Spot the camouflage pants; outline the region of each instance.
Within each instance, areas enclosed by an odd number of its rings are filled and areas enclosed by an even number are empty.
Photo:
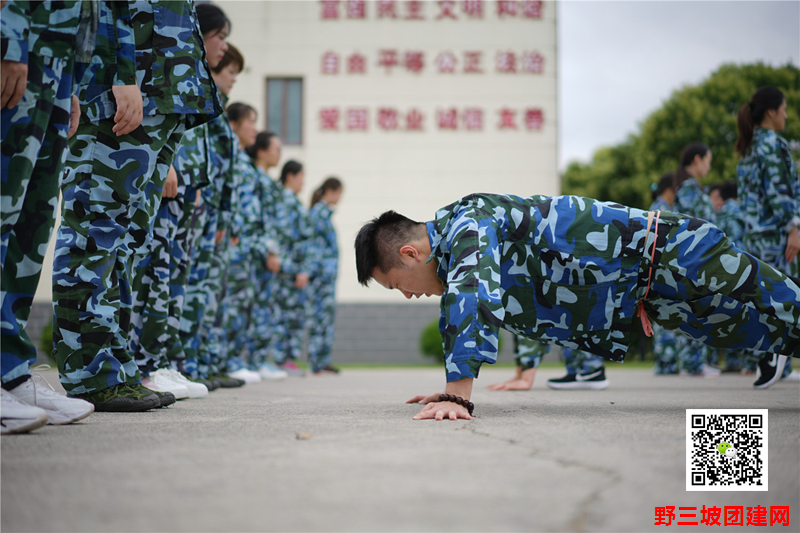
[[[791,276],[799,277],[800,273],[800,258],[796,257],[793,262],[787,262],[785,256],[785,247],[786,243],[780,239],[764,239],[762,235],[756,236],[745,235],[742,240],[743,242],[743,247],[746,251],[762,261],[770,265],[777,270]],[[785,365],[782,377],[788,376],[792,371],[792,361],[790,358]],[[746,368],[752,369],[754,365],[752,361],[753,357],[751,355],[746,364]]]
[[[276,317],[280,316],[280,310],[275,309],[274,295],[279,283],[277,277],[262,264],[253,262],[252,267],[252,274],[255,281],[255,297],[249,331],[250,347],[248,355],[248,367],[254,371],[267,362],[277,330]]]
[[[295,275],[279,273],[274,279],[275,283],[272,298],[271,312],[273,317],[274,331],[274,336],[270,347],[275,363],[282,364],[289,359],[296,360],[301,359],[305,324],[305,305],[308,289],[298,289],[294,287]]]
[[[113,130],[113,119],[81,123],[71,142],[65,177],[62,187],[61,225],[58,231],[54,259],[53,284],[55,354],[63,387],[71,394],[85,394],[123,383],[135,384],[140,381],[139,370],[127,351],[132,301],[130,285],[130,268],[147,250],[151,229],[168,169],[185,128],[179,115],[145,116],[141,126],[129,134],[117,137]]]
[[[678,362],[680,371],[693,375],[697,375],[701,373],[710,355],[710,348],[702,342],[678,333],[675,340],[675,344]]]
[[[25,329],[40,276],[45,251],[53,229],[60,177],[66,153],[71,104],[73,59],[50,58],[31,54],[29,58],[27,86],[23,99],[14,109],[3,108],[0,114],[2,126],[1,159],[2,163],[0,201],[2,222],[0,250],[0,303],[2,319],[0,329],[0,371],[3,383],[23,381],[30,375],[30,364],[36,360],[37,352]]]
[[[309,365],[312,371],[320,371],[330,364],[335,332],[335,314],[336,310],[335,293],[335,286],[336,280],[335,276],[321,276],[314,279],[309,285],[307,310]]]
[[[136,266],[132,287],[133,303],[132,326],[129,341],[129,348],[142,374],[172,365],[179,371],[184,372],[183,364],[184,358],[179,326],[183,307],[185,288],[188,278],[190,248],[195,244],[190,240],[199,234],[193,230],[195,203],[195,191],[189,188],[186,193],[172,198],[162,198],[160,207],[153,225],[153,237],[148,248],[148,253]]]
[[[645,309],[652,320],[668,329],[678,329],[687,335],[714,347],[734,349],[748,349],[764,353],[778,353],[797,356],[800,352],[800,280],[782,273],[732,245],[723,232],[714,225],[698,219],[663,213],[659,223],[652,282],[648,299],[644,301]],[[655,233],[652,229],[647,238],[646,251],[651,249]],[[650,265],[650,256],[647,252],[642,268],[643,274]],[[638,297],[643,298],[646,287],[640,286]]]
[[[199,212],[197,222],[202,231],[196,245],[192,250],[190,270],[185,292],[183,312],[180,321],[180,336],[185,356],[184,365],[191,376],[205,378],[219,373],[220,369],[209,359],[208,351],[202,351],[201,342],[208,334],[209,320],[213,321],[217,311],[220,272],[215,266],[215,238],[218,225],[218,211],[203,201],[197,208]]]
[[[160,206],[153,223],[152,237],[148,246],[148,253],[137,264],[134,270],[131,288],[133,302],[128,346],[129,352],[143,375],[167,366],[166,345],[168,338],[168,319],[170,311],[170,289],[171,245],[177,233],[177,224],[181,209],[178,203],[169,198],[162,198]]]
[[[676,343],[678,335],[672,331],[666,330],[656,324],[653,324],[653,348],[655,361],[654,370],[654,374],[674,374],[678,373],[678,363]]]
[[[542,358],[550,352],[550,346],[515,334],[514,339],[514,351],[516,364],[524,370],[538,367]],[[604,368],[604,359],[599,356],[592,355],[584,351],[564,348],[563,353],[567,374],[588,374]]]
[[[227,283],[229,260],[228,238],[223,238],[221,242],[215,245],[210,261],[206,283],[207,291],[207,302],[198,332],[198,340],[199,374],[204,375],[211,375],[227,372],[227,335],[225,329],[225,318],[226,312],[224,298],[227,291]]]
[[[536,368],[540,365],[542,358],[550,352],[550,346],[528,338],[517,335],[513,335],[513,349],[515,356],[516,366],[526,370]]]
[[[234,372],[247,366],[247,359],[251,351],[251,343],[248,342],[254,306],[256,281],[252,263],[249,259],[249,254],[242,253],[239,246],[234,246],[229,249],[230,259],[227,280],[227,290],[224,300],[223,308],[225,313],[225,326],[227,338],[227,372]]]

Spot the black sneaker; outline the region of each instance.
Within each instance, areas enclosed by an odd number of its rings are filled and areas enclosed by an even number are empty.
[[[760,378],[752,385],[756,389],[767,389],[780,379],[785,365],[788,359],[786,355],[772,354],[768,354],[758,362],[758,367],[760,371]]]
[[[219,374],[221,375],[210,376],[209,379],[215,381],[219,382],[221,388],[236,388],[244,386],[246,382],[240,379],[232,378],[228,376]]]
[[[174,404],[176,400],[175,396],[169,392],[163,392],[155,391],[151,389],[146,389],[144,390],[148,390],[157,396],[160,402],[159,408],[165,407]]]
[[[561,378],[547,380],[547,386],[554,389],[563,390],[588,389],[595,390],[601,390],[607,388],[610,384],[609,380],[605,377],[604,369],[600,369],[594,372],[586,374],[568,374]]]
[[[91,403],[95,406],[95,412],[138,412],[160,407],[161,403],[159,397],[149,390],[140,385],[130,386],[126,384],[121,384],[103,390],[87,394],[70,396],[82,399]]]

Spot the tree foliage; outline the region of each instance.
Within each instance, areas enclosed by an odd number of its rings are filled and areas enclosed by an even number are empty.
[[[664,172],[673,171],[677,168],[679,155],[684,146],[695,141],[704,142],[712,148],[713,155],[711,172],[703,181],[708,184],[735,179],[738,156],[733,147],[738,134],[736,116],[741,105],[748,101],[755,90],[763,86],[776,86],[786,94],[788,118],[785,131],[781,134],[796,147],[800,146],[800,92],[800,69],[790,64],[778,68],[761,63],[741,65],[724,64],[699,85],[687,85],[673,92],[660,108],[649,115],[641,124],[638,132],[616,146],[599,148],[594,154],[590,163],[571,162],[563,175],[563,194],[575,194],[607,201],[613,201],[634,207],[646,208],[651,204],[649,185],[656,182]],[[800,153],[795,147],[795,159]]]

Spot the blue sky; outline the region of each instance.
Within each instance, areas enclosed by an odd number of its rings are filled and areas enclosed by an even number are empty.
[[[683,1],[628,1],[620,2],[567,0],[559,3],[559,113],[561,122],[559,136],[559,167],[562,171],[570,160],[588,161],[596,148],[620,142],[636,131],[640,122],[682,85],[699,83],[720,65],[727,62],[748,63],[760,60],[773,65],[800,64],[800,1],[719,1],[705,2]]]

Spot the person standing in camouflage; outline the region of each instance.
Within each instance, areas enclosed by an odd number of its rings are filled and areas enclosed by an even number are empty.
[[[297,367],[296,361],[301,357],[305,323],[305,305],[314,258],[309,255],[312,233],[307,209],[300,202],[296,195],[302,190],[304,179],[303,165],[291,159],[284,164],[281,174],[280,181],[283,186],[282,200],[277,202],[274,223],[280,249],[280,272],[272,279],[273,287],[271,293],[270,318],[274,328],[274,335],[270,345],[270,351],[276,364],[291,376],[301,376],[306,373]]]
[[[45,423],[65,424],[84,418],[94,412],[91,404],[52,393],[48,387],[36,387],[31,375],[31,365],[37,358],[36,348],[25,330],[44,259],[44,252],[52,234],[60,173],[63,168],[68,139],[77,129],[79,109],[77,97],[73,96],[73,73],[76,60],[85,64],[95,57],[101,65],[119,61],[120,71],[115,83],[132,83],[124,79],[125,73],[133,73],[133,50],[131,46],[96,46],[116,20],[107,2],[95,5],[78,1],[11,2],[3,2],[0,26],[2,49],[1,107],[2,137],[0,210],[2,218],[0,251],[2,304],[2,324],[0,331],[3,433],[17,433],[30,431]]]
[[[711,169],[712,154],[711,149],[705,144],[697,142],[686,146],[681,153],[679,166],[674,175],[673,179],[675,194],[675,201],[672,211],[715,223],[714,211],[709,198],[698,181],[706,176]],[[711,355],[707,345],[685,336],[678,335],[674,338],[681,376],[692,376],[710,378],[719,377],[720,371],[706,363]]]
[[[736,247],[743,249],[742,240],[744,229],[744,222],[737,199],[737,188],[735,180],[714,185],[709,188],[709,197],[716,215],[716,224],[726,235]],[[724,372],[742,372],[746,374],[753,373],[760,357],[740,351],[711,349],[709,355],[711,364],[718,365],[723,357],[725,362]]]
[[[655,362],[654,367],[654,374],[659,375],[678,374],[678,357],[677,336],[675,332],[663,329],[657,324],[653,324],[653,349]],[[657,184],[653,184],[652,191],[653,202],[648,211],[663,211],[672,212],[675,201],[674,173],[668,172],[663,175]]]
[[[131,1],[126,4],[130,11],[136,50],[136,88],[130,97],[144,100],[142,125],[126,134],[114,120],[123,99],[112,88],[104,85],[108,77],[92,78],[90,69],[81,81],[82,119],[70,148],[62,191],[62,217],[56,241],[53,280],[55,354],[62,384],[69,394],[93,402],[97,411],[141,411],[162,405],[158,396],[141,386],[138,368],[128,352],[131,305],[130,269],[147,250],[153,221],[171,163],[184,129],[202,124],[222,112],[208,70],[192,1]]]
[[[785,95],[778,89],[773,87],[762,87],[755,92],[749,101],[740,108],[737,119],[738,129],[736,149],[741,158],[737,167],[738,195],[744,222],[744,233],[742,239],[744,249],[782,273],[798,276],[798,262],[797,255],[800,250],[800,237],[797,232],[800,225],[800,180],[786,140],[777,133],[784,130],[787,116]],[[791,362],[787,360],[783,372],[777,371],[784,377],[791,375]],[[763,360],[759,365],[763,375],[764,367]]]
[[[273,180],[267,172],[278,164],[281,156],[282,142],[273,132],[260,132],[256,137],[256,142],[246,150],[255,167],[254,179],[255,191],[261,211],[259,221],[254,221],[250,225],[257,234],[258,245],[251,247],[251,255],[253,274],[255,281],[255,300],[253,306],[253,315],[250,325],[250,344],[248,354],[248,367],[253,371],[257,371],[263,379],[278,380],[286,378],[289,374],[269,362],[270,351],[278,329],[277,320],[280,310],[276,310],[274,299],[275,290],[278,285],[277,277],[282,265],[286,248],[281,246],[278,228],[278,223],[288,223],[284,194],[284,188]]]
[[[257,366],[251,369],[247,369],[247,360],[253,349],[253,338],[248,333],[253,318],[256,291],[255,262],[260,261],[263,253],[264,239],[262,210],[257,192],[258,172],[246,150],[249,146],[253,153],[258,152],[258,141],[256,125],[257,115],[251,106],[241,103],[232,103],[227,109],[229,121],[238,141],[238,146],[234,169],[238,186],[234,193],[237,199],[237,208],[232,217],[230,229],[232,238],[227,283],[228,290],[223,304],[226,314],[228,372],[233,373],[245,370],[257,370]]]
[[[320,374],[324,372],[339,374],[339,369],[331,365],[331,353],[334,341],[336,304],[335,295],[339,255],[337,234],[331,220],[333,209],[338,203],[343,192],[343,186],[339,178],[329,177],[313,192],[309,213],[309,218],[313,232],[308,254],[313,260],[310,272],[309,296],[307,304],[307,311],[309,367],[314,374]]]
[[[800,279],[790,277],[732,246],[722,232],[708,221],[666,212],[655,213],[575,196],[521,198],[509,195],[473,194],[439,210],[432,222],[417,223],[391,210],[367,223],[357,234],[355,245],[358,281],[367,286],[372,278],[385,288],[399,290],[407,297],[441,295],[440,331],[443,341],[447,385],[444,392],[462,399],[460,403],[440,398],[440,393],[416,396],[408,401],[426,404],[414,419],[472,418],[464,406],[482,364],[496,362],[499,328],[547,343],[585,350],[621,362],[627,352],[633,320],[640,319],[647,333],[651,320],[716,347],[757,349],[783,359],[787,355],[800,356]]]
[[[187,270],[186,256],[193,243],[187,242],[191,229],[198,189],[214,183],[214,172],[223,172],[229,167],[230,149],[227,157],[211,161],[210,131],[214,124],[228,125],[225,118],[220,116],[207,123],[188,130],[184,134],[167,177],[159,208],[153,224],[153,237],[149,243],[147,255],[137,264],[132,285],[133,305],[132,326],[129,338],[129,349],[143,377],[142,385],[153,390],[172,393],[177,399],[205,397],[208,393],[207,386],[189,381],[179,371],[184,360],[179,328]],[[220,63],[227,49],[226,39],[230,31],[230,23],[221,10],[212,4],[197,5],[197,18],[205,49],[207,62],[212,69]],[[171,367],[170,356],[176,361],[175,369]]]

